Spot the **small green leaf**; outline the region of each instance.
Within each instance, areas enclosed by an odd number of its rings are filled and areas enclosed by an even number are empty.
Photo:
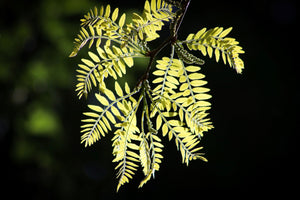
[[[91,57],[94,62],[99,63],[100,61],[99,57],[95,54],[92,52],[88,52],[89,56]]]
[[[208,46],[207,49],[208,54],[211,59],[213,52],[213,51],[212,47]]]
[[[88,105],[88,107],[92,110],[96,111],[97,112],[101,112],[104,110],[100,107],[95,105]]]
[[[191,81],[190,84],[195,87],[202,86],[206,84],[207,84],[207,82],[202,80],[193,80],[195,81]]]
[[[196,33],[196,34],[194,38],[196,40],[198,40],[203,34],[206,30],[206,28],[204,28],[202,29]]]
[[[125,82],[125,90],[126,94],[130,94],[130,88],[127,82]]]
[[[136,150],[139,150],[140,147],[137,145],[133,143],[129,143],[127,144],[129,148]],[[139,159],[139,156],[138,157]]]
[[[215,49],[215,54],[216,62],[218,62],[220,57],[220,52],[218,48]]]
[[[165,73],[165,71],[161,70],[157,70],[153,72],[153,75],[160,76],[164,75]]]
[[[156,121],[156,130],[159,130],[162,124],[162,119],[160,115],[158,115]]]
[[[116,99],[113,92],[107,89],[106,90],[105,88],[104,93],[111,101],[114,101]]]
[[[124,26],[126,17],[126,16],[125,12],[124,15],[123,13],[119,20],[119,26],[122,27]]]
[[[193,73],[189,75],[188,74],[189,79],[193,80],[197,79],[201,79],[205,78],[205,75],[204,75],[200,73]]]
[[[230,28],[225,29],[218,37],[222,38],[226,36],[231,32],[232,28],[233,27],[228,27]]]
[[[118,82],[116,80],[115,82],[115,90],[119,97],[122,97],[123,96],[123,92]]]
[[[106,7],[106,8],[104,16],[105,18],[109,18],[111,10],[109,3]]]
[[[92,37],[93,36],[95,35],[95,32],[93,26],[89,25],[88,27],[90,31]]]
[[[106,111],[106,115],[109,120],[112,124],[115,124],[116,122],[114,117],[110,111]]]
[[[197,66],[189,66],[185,68],[187,70],[185,71],[191,72],[195,72],[200,70],[201,68]]]
[[[151,11],[150,10],[150,6],[149,1],[145,1],[144,10],[145,12],[150,13]]]
[[[87,112],[83,113],[83,114],[89,117],[92,117],[97,118],[100,116],[98,114],[91,112]]]
[[[211,95],[207,94],[199,94],[195,95],[195,98],[199,100],[206,100],[211,98]]]
[[[81,61],[85,64],[90,67],[94,67],[95,66],[93,62],[87,59],[81,59]]]
[[[109,103],[106,98],[96,93],[95,95],[97,99],[102,105],[107,106],[109,105]]]
[[[130,67],[132,67],[134,64],[133,58],[131,57],[125,57],[123,58],[126,64]]]
[[[166,123],[165,123],[162,128],[162,135],[165,136],[166,136],[166,135],[168,132],[168,127]]]
[[[112,18],[113,21],[117,21],[116,20],[118,16],[119,10],[120,9],[116,8],[113,13],[111,18]]]

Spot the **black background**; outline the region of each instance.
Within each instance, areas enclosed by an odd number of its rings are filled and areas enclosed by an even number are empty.
[[[16,144],[15,140],[17,133],[14,120],[25,106],[27,101],[21,107],[12,105],[10,98],[11,94],[11,86],[19,80],[1,80],[1,165],[2,195],[27,197],[31,199],[167,199],[181,197],[199,199],[207,197],[237,197],[243,199],[247,197],[264,197],[294,196],[297,188],[298,174],[296,165],[297,161],[297,138],[299,131],[296,126],[299,121],[297,108],[299,93],[297,88],[298,64],[296,64],[297,48],[299,31],[296,25],[297,14],[296,1],[223,1],[192,1],[179,32],[179,39],[184,39],[190,32],[195,33],[203,27],[212,28],[218,26],[234,28],[230,35],[238,40],[246,53],[240,56],[246,65],[242,75],[237,75],[235,71],[222,63],[215,63],[214,59],[204,58],[206,64],[202,68],[212,95],[212,107],[210,116],[214,124],[215,128],[204,136],[202,143],[209,162],[192,161],[188,167],[182,164],[180,154],[176,149],[174,141],[169,142],[164,138],[164,157],[160,171],[155,173],[155,177],[141,189],[136,188],[143,177],[141,171],[127,184],[121,187],[119,193],[114,192],[117,184],[111,152],[111,137],[104,138],[92,147],[84,148],[80,143],[80,125],[81,113],[86,110],[85,101],[78,101],[73,87],[59,89],[60,100],[58,108],[63,125],[63,136],[57,144],[44,138],[35,138],[31,140],[49,153],[56,161],[46,168],[41,167],[35,160],[17,162],[12,155],[11,151]],[[11,1],[3,3],[0,32],[6,29],[13,30],[15,22],[21,17],[28,16],[32,18],[31,8],[37,12],[35,8],[40,2],[15,4]],[[36,55],[40,48],[53,48],[41,34],[37,26],[33,34],[36,39],[34,50],[24,49],[11,60],[26,62]],[[134,8],[142,10],[144,1],[126,1],[114,0],[109,2],[111,6],[125,9]],[[80,15],[71,15],[66,18],[73,31],[79,28],[79,19],[90,7]],[[65,58],[66,68],[74,69],[74,64],[79,63],[79,58],[71,59],[67,57],[71,49],[66,49]],[[12,68],[8,65],[4,67],[16,74],[20,73],[20,68],[16,67]],[[89,1],[89,5],[101,5],[102,1]],[[72,40],[76,32],[69,31],[69,36]],[[0,44],[1,52],[5,52],[5,46]],[[168,52],[162,52],[159,56],[168,55]],[[72,80],[75,85],[74,72]],[[0,58],[4,59],[5,53]]]

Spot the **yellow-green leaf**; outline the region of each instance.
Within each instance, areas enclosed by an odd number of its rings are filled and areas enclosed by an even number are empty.
[[[97,99],[102,105],[107,106],[109,105],[109,103],[106,98],[98,94],[95,94],[95,95]]]
[[[195,95],[195,98],[199,100],[206,100],[211,98],[211,95],[207,94],[199,94]]]
[[[128,145],[127,143],[128,147],[135,150],[139,150],[139,146],[133,143],[128,143]]]
[[[218,62],[220,57],[220,52],[218,48],[215,49],[215,54],[216,62]]]
[[[225,65],[226,63],[226,55],[223,51],[222,53],[222,58]]]
[[[129,56],[123,58],[126,64],[130,67],[132,67],[134,63],[133,58],[131,57],[127,57]]]
[[[151,82],[155,83],[159,83],[163,81],[165,79],[161,77],[160,77],[155,79]]]
[[[186,82],[186,77],[187,76],[181,75],[179,79],[180,84],[181,83]]]
[[[111,105],[111,109],[112,113],[117,117],[121,117],[119,116],[121,115],[119,111],[116,107],[112,106]]]
[[[212,47],[208,46],[207,48],[207,52],[210,58],[212,57],[213,50]]]
[[[165,74],[165,71],[161,70],[157,70],[153,72],[153,75],[160,76]]]
[[[183,111],[182,109],[179,109],[179,117],[181,122],[183,122],[184,118]]]
[[[94,62],[99,63],[100,61],[99,57],[95,54],[92,52],[88,52],[89,56],[91,57]]]
[[[161,126],[162,122],[162,119],[160,115],[158,115],[156,121],[156,130],[159,130]]]
[[[101,38],[98,38],[96,42],[96,47],[99,47],[101,43]]]
[[[114,101],[116,99],[113,92],[111,90],[105,89],[104,92],[107,97],[112,101]]]
[[[195,87],[200,86],[202,86],[206,84],[208,82],[201,80],[194,80],[196,81],[191,81],[190,84]]]
[[[167,76],[167,81],[176,85],[178,85],[179,84],[178,80],[171,76]]]
[[[90,68],[85,65],[81,64],[78,64],[79,67],[86,71],[90,71]],[[86,73],[85,72],[85,74],[86,74]]]
[[[187,101],[188,99],[186,97],[182,97],[180,98],[179,98],[175,100],[177,104],[178,103],[183,103]]]
[[[85,36],[88,37],[89,37],[89,33],[87,31],[83,26],[81,29]]]
[[[173,126],[182,126],[183,124],[183,123],[177,120],[172,120],[168,121],[169,124]]]
[[[230,28],[225,29],[218,37],[222,38],[226,36],[231,32],[232,28],[233,27],[228,27]]]
[[[204,28],[202,29],[196,33],[195,37],[193,38],[196,40],[200,38],[200,35],[201,37],[206,30],[206,28]]]
[[[171,140],[173,135],[172,131],[169,131],[168,136],[169,140]]]
[[[106,111],[106,115],[109,120],[112,124],[115,124],[116,122],[114,117],[110,111]]]
[[[204,75],[200,73],[193,73],[188,76],[189,78],[189,79],[195,80],[196,79],[201,79],[205,78],[205,75]]]
[[[144,8],[145,12],[150,13],[150,6],[149,1],[145,1],[145,3]]]
[[[188,41],[193,39],[195,34],[189,34],[187,38],[186,37],[186,41]]]
[[[130,151],[127,151],[126,150],[127,154],[131,156],[139,159],[139,155],[134,152]],[[130,143],[126,144],[129,146]]]
[[[87,112],[83,113],[83,114],[89,117],[92,117],[97,118],[100,116],[98,114],[91,112]]]
[[[111,19],[112,17],[113,22],[114,21],[117,19],[119,10],[120,9],[116,8],[113,13]]]
[[[202,87],[198,87],[191,89],[194,91],[192,92],[199,93],[203,93],[211,91],[210,90],[210,89]]]
[[[121,97],[123,96],[123,92],[118,82],[116,80],[115,85],[115,90],[118,96]]]
[[[126,16],[125,12],[120,18],[119,21],[119,26],[122,27],[123,27],[125,22]]]
[[[125,90],[126,94],[130,94],[130,88],[127,82],[125,82]]]
[[[111,10],[110,7],[109,3],[106,7],[105,13],[104,16],[106,18],[108,18],[110,15]]]
[[[190,90],[186,90],[181,94],[184,96],[189,96],[191,92]]]
[[[165,123],[162,128],[162,135],[165,136],[166,136],[166,135],[168,132],[168,127],[166,123]]]
[[[101,112],[104,110],[100,107],[95,105],[88,105],[88,107],[92,110],[96,111],[97,112]]]
[[[187,70],[185,71],[191,72],[195,72],[200,70],[201,68],[197,66],[189,66],[185,68]]]
[[[95,34],[95,32],[93,26],[90,25],[88,26],[91,34],[93,37]]]
[[[154,12],[156,12],[156,1],[155,0],[151,0],[151,10]]]
[[[93,62],[87,59],[81,59],[82,62],[86,64],[86,65],[90,67],[94,67],[95,66]]]

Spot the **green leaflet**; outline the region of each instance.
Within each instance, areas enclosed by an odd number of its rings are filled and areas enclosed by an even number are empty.
[[[161,138],[166,137],[174,142],[181,156],[182,163],[188,165],[190,161],[197,159],[207,161],[202,150],[201,139],[207,131],[213,128],[208,112],[211,107],[209,89],[207,83],[199,65],[204,66],[204,61],[189,51],[194,50],[200,51],[203,56],[215,57],[217,63],[220,59],[241,74],[244,67],[244,62],[239,56],[244,52],[235,39],[227,36],[231,31],[232,27],[225,29],[218,27],[211,29],[204,28],[195,33],[189,34],[185,40],[179,40],[178,30],[187,10],[190,0],[184,1],[164,0],[145,0],[144,9],[142,14],[133,13],[131,21],[126,19],[126,14],[120,12],[119,8],[113,8],[109,5],[92,8],[81,20],[80,30],[74,41],[74,48],[69,57],[76,57],[84,46],[88,46],[89,50],[86,58],[82,58],[76,70],[77,74],[76,90],[79,100],[83,95],[87,98],[91,92],[93,99],[93,105],[88,105],[88,111],[84,112],[81,127],[81,141],[86,147],[90,146],[107,135],[112,135],[111,137],[116,174],[118,180],[117,191],[134,176],[140,165],[145,177],[140,181],[139,188],[145,185],[159,170],[164,157],[163,153],[164,145]],[[136,84],[131,86],[127,82],[126,75],[134,65],[134,58],[147,58],[144,73]],[[148,43],[160,38],[160,32],[167,24],[171,33],[164,41],[155,48],[150,49]],[[167,46],[171,47],[170,57],[158,58],[160,52]]]

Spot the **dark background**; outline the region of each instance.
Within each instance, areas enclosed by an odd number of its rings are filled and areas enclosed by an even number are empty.
[[[296,62],[297,45],[299,32],[296,22],[298,15],[295,1],[283,0],[268,1],[264,0],[244,1],[192,1],[179,33],[179,39],[184,39],[191,32],[195,33],[203,27],[212,28],[218,26],[234,28],[230,35],[238,40],[247,53],[240,56],[246,64],[242,76],[222,63],[215,63],[214,59],[204,58],[206,63],[202,70],[206,77],[212,96],[211,118],[215,128],[204,136],[202,143],[209,162],[194,161],[187,167],[181,163],[180,153],[176,149],[174,141],[168,142],[164,139],[164,157],[160,171],[156,172],[156,176],[141,189],[136,188],[143,177],[141,172],[137,173],[134,179],[120,189],[119,193],[115,192],[117,184],[111,152],[111,136],[105,137],[91,147],[87,148],[80,144],[80,121],[83,111],[87,110],[87,100],[77,100],[75,89],[76,79],[75,69],[84,53],[72,59],[68,58],[73,46],[72,42],[79,29],[79,20],[91,7],[105,4],[109,1],[83,0],[45,0],[41,1],[0,1],[0,103],[1,196],[14,197],[28,197],[32,199],[167,199],[179,197],[199,199],[206,197],[265,197],[294,196],[297,188],[298,176],[296,164],[299,157],[296,153],[299,117],[297,110],[299,95],[296,85],[298,73]],[[114,0],[109,2],[113,8],[119,7],[121,12],[141,12],[145,1],[128,1]],[[143,65],[139,64],[129,72],[138,74],[144,70]],[[159,56],[170,55],[167,50]],[[131,74],[130,79],[136,77]]]

